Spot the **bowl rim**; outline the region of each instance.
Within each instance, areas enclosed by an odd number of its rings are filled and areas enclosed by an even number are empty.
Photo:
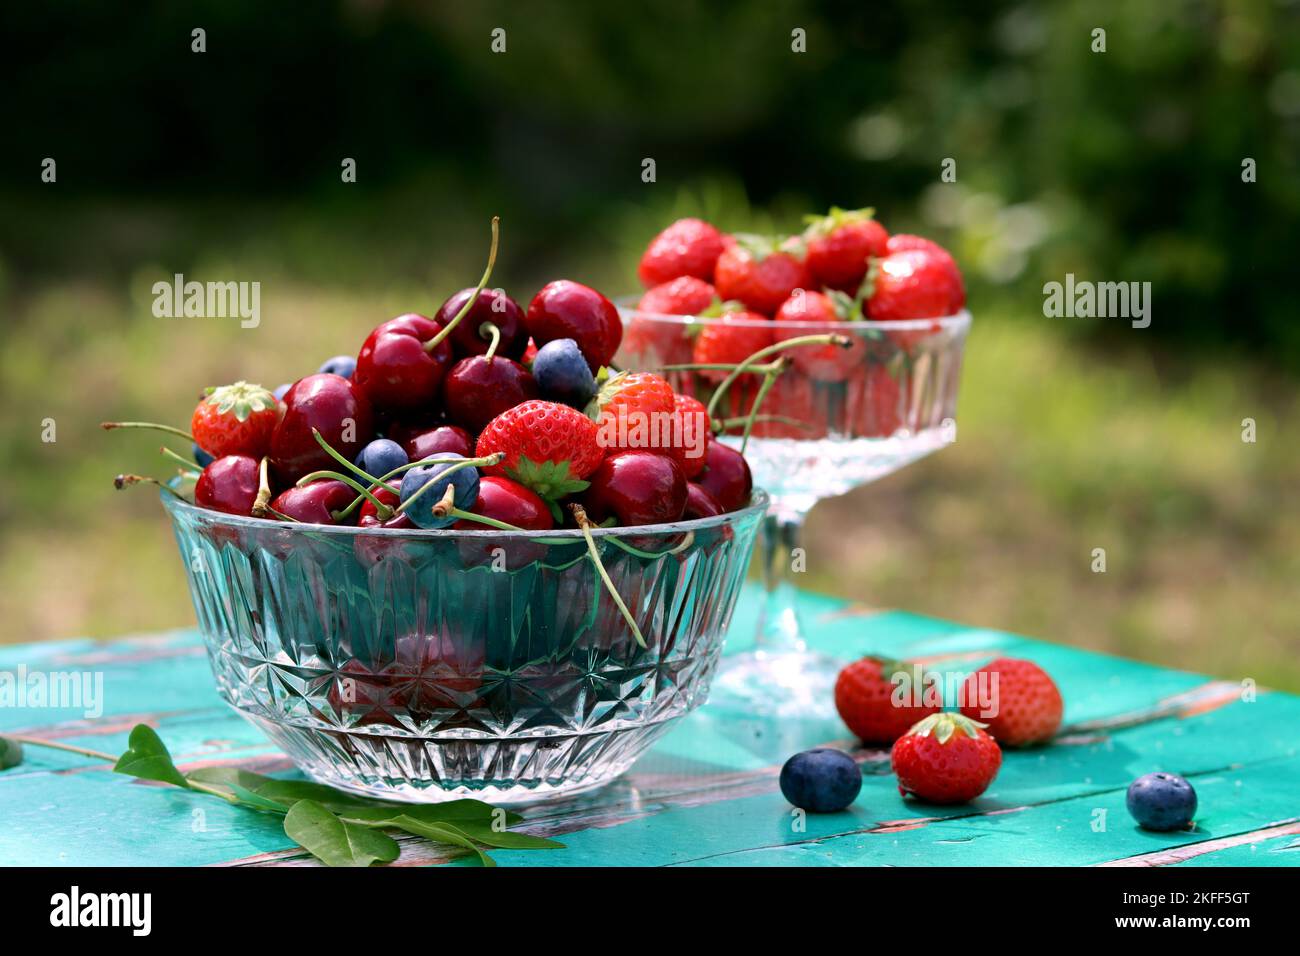
[[[354,525],[330,525],[301,522],[289,523],[232,514],[198,506],[164,491],[159,491],[163,506],[173,519],[179,514],[197,518],[221,525],[262,530],[286,530],[317,534],[338,534],[346,536],[368,536],[414,540],[481,540],[495,538],[514,540],[564,539],[584,541],[583,531],[575,528],[558,528],[547,530],[528,530],[513,532],[490,528],[484,530],[362,527]],[[771,499],[766,490],[755,487],[747,504],[741,508],[717,516],[658,524],[601,528],[593,526],[591,533],[595,539],[668,535],[705,530],[730,524],[755,514],[761,515],[768,509]]]
[[[706,317],[649,312],[637,308],[639,296],[629,295],[614,299],[622,321],[626,323],[631,316],[640,321],[648,321],[682,326],[724,324],[746,327],[761,327],[791,329],[824,329],[842,326],[867,330],[892,331],[927,330],[938,324],[943,331],[967,330],[974,319],[967,308],[948,316],[888,321],[866,319],[835,323],[768,319],[742,319],[722,317]]]

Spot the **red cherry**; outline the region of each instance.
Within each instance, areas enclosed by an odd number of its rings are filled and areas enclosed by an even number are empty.
[[[484,323],[492,323],[499,331],[500,339],[496,353],[515,360],[522,357],[529,341],[525,328],[523,311],[513,299],[498,290],[484,289],[471,308],[449,335],[453,350],[460,357],[486,354],[493,337],[483,329]],[[446,300],[435,315],[435,322],[444,327],[450,323],[473,295],[476,290],[472,287],[458,291]]]
[[[510,479],[497,476],[485,476],[480,481],[478,498],[471,509],[472,513],[495,519],[525,530],[550,530],[554,525],[553,518],[545,502],[528,488]],[[502,558],[506,570],[514,569],[546,556],[547,545],[525,539],[494,536],[490,538],[462,538],[457,542],[461,555],[467,565],[488,564],[497,557],[497,548],[505,548]],[[491,531],[491,526],[463,518],[451,526],[455,529],[470,531]]]
[[[375,328],[366,339],[358,355],[357,364],[352,380],[376,408],[385,411],[400,411],[427,408],[436,401],[444,376],[454,360],[451,345],[445,339],[430,353],[424,345],[441,331],[442,326],[422,315],[409,313],[388,321]]]
[[[687,501],[683,518],[687,520],[717,516],[723,514],[724,510],[713,493],[695,482],[688,482]]]
[[[518,363],[508,358],[478,355],[460,360],[448,374],[443,384],[443,405],[448,418],[473,433],[481,432],[490,421],[506,410],[538,396],[538,390],[531,373]]]
[[[241,455],[228,455],[214,460],[203,470],[195,486],[195,503],[201,507],[237,515],[250,516],[259,488],[259,461],[249,456]]]
[[[538,348],[555,339],[569,338],[574,339],[594,373],[610,363],[621,342],[623,329],[617,309],[609,299],[594,289],[571,280],[559,280],[547,284],[535,295],[528,308],[526,322],[528,331]]]
[[[344,482],[331,479],[322,479],[301,487],[295,486],[280,493],[270,504],[274,511],[303,523],[332,525],[342,523],[334,515],[346,508],[356,498],[356,492]]]
[[[330,373],[319,373],[300,379],[284,397],[286,411],[272,435],[270,456],[277,476],[283,484],[292,484],[311,471],[334,468],[336,462],[318,443],[311,432],[315,428],[327,443],[347,459],[352,461],[373,436],[373,422],[371,406],[366,396],[352,381]]]
[[[462,428],[454,425],[446,425],[433,428],[416,434],[403,442],[403,447],[412,463],[440,453],[452,453],[467,458],[474,457],[474,438]]]
[[[389,536],[361,534],[353,538],[354,553],[359,563],[366,568],[373,567],[385,559],[406,560],[414,557],[415,546],[408,539]],[[417,527],[406,513],[397,514],[382,522],[377,516],[374,505],[367,499],[361,503],[357,525],[364,528],[407,529]],[[370,489],[379,500],[392,507],[396,507],[399,502],[399,496],[387,490],[375,487]]]
[[[583,495],[583,504],[592,521],[599,525],[612,516],[620,526],[655,524],[680,520],[686,507],[688,489],[687,482],[679,464],[670,457],[647,451],[627,451],[607,457],[590,477],[590,486]]]
[[[718,441],[709,441],[706,451],[706,467],[702,474],[696,479],[696,483],[712,494],[725,512],[730,512],[749,504],[753,485],[750,469],[743,456],[736,450]]]

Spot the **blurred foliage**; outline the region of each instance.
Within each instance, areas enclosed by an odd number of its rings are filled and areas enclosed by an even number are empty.
[[[1289,283],[1300,192],[1300,3],[1263,0],[852,3],[847,0],[473,3],[142,1],[129,7],[51,0],[4,6],[7,149],[0,151],[0,455],[0,640],[114,633],[191,621],[168,529],[149,493],[113,494],[107,479],[118,471],[162,472],[154,436],[99,433],[100,419],[138,417],[184,423],[201,386],[245,377],[275,385],[355,347],[374,323],[408,309],[428,310],[479,273],[490,214],[505,220],[497,280],[522,300],[545,280],[564,274],[617,294],[631,290],[639,248],[674,215],[700,214],[726,228],[793,230],[809,210],[872,204],[892,231],[922,231],[950,245],[965,268],[976,318],[954,449],[818,509],[810,521],[809,584],[854,597],[1297,689],[1296,513],[1282,507],[1300,475],[1300,447],[1284,439],[1300,407],[1300,328]],[[262,282],[262,325],[152,317],[150,285],[172,274]],[[1065,277],[1153,283],[1153,326],[1136,332],[1123,320],[1044,319],[1042,285]],[[1108,547],[1110,572],[1088,572],[1092,547]],[[1240,442],[1242,418],[1259,420],[1259,443]],[[39,182],[43,157],[57,158],[58,184]],[[340,183],[342,158],[358,160],[358,183]],[[44,418],[58,422],[58,442],[37,442]],[[192,28],[207,30],[207,53],[190,53]],[[791,52],[792,29],[807,31],[807,53]],[[643,158],[656,159],[657,183],[641,182]],[[1257,161],[1258,182],[1241,181],[1243,158]],[[938,178],[945,157],[957,161],[956,183]],[[1093,29],[1106,29],[1106,53],[1091,53]],[[495,27],[506,29],[506,53],[490,51]]]

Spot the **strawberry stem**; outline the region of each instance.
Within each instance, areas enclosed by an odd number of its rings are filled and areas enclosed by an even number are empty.
[[[599,576],[630,628],[638,644],[645,650],[647,646],[641,631],[604,567],[591,532],[593,526],[583,507],[577,503],[571,503],[570,508],[583,534],[590,555]]]
[[[128,421],[130,422],[102,422],[100,427],[105,430],[129,428],[135,428],[157,430],[183,438],[191,442],[196,441],[191,434],[171,426],[156,423]]]
[[[425,351],[431,354],[473,307],[489,280],[495,264],[499,242],[499,216],[494,216],[491,223],[492,237],[487,265],[482,277],[474,292],[449,323],[444,327],[432,338],[424,344]]]

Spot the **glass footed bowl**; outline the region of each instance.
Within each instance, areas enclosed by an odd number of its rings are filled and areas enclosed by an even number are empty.
[[[275,523],[201,509],[164,493],[218,690],[231,706],[270,737],[312,779],[347,791],[393,800],[433,802],[470,796],[505,805],[571,795],[605,784],[624,772],[675,721],[704,702],[769,498],[758,489],[747,508],[718,517],[642,527],[592,531],[605,567],[645,638],[642,648],[599,578],[579,530],[525,532],[380,529]]]

